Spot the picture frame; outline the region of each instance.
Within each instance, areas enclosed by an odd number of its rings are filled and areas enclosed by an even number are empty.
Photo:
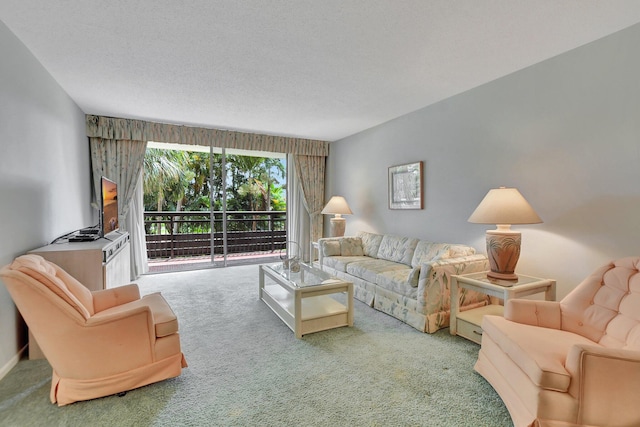
[[[389,208],[402,210],[419,209],[423,209],[423,161],[416,162],[388,167],[388,188]]]

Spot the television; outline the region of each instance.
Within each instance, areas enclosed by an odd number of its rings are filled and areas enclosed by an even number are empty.
[[[101,179],[101,196],[100,219],[100,224],[101,236],[104,237],[113,232],[119,230],[118,215],[118,197],[117,184],[114,182],[103,176]]]

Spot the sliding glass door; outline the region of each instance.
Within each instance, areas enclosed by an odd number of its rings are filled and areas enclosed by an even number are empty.
[[[250,262],[261,257],[278,256],[286,241],[286,156],[277,154],[218,149],[185,145],[162,144],[150,142],[145,159],[145,226],[150,272],[210,266],[226,266],[231,261]]]

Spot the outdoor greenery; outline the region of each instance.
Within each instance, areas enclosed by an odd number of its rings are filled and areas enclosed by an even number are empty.
[[[170,223],[170,217],[159,212],[185,212],[182,216],[171,215],[180,225],[174,224],[174,232],[189,233],[210,232],[209,214],[211,202],[215,211],[223,211],[223,187],[226,181],[227,211],[255,212],[260,211],[286,211],[286,184],[283,184],[286,174],[286,166],[283,159],[234,155],[226,155],[226,180],[222,178],[222,154],[214,154],[212,159],[208,153],[147,148],[144,161],[144,199],[145,211],[158,212],[155,217],[159,221],[165,221],[163,229]],[[237,231],[256,230],[271,226],[256,214],[247,219],[244,215],[239,215],[238,221],[229,223],[229,229]],[[147,232],[154,234],[161,231],[156,223],[153,230],[147,227]],[[208,178],[213,175],[213,181]]]
[[[222,210],[223,177],[221,173],[222,165],[222,154],[214,154],[212,163],[209,153],[179,151],[148,148],[144,160],[144,202],[146,211],[210,211],[210,195],[213,195],[214,210]],[[286,211],[285,185],[279,183],[285,176],[286,167],[283,160],[276,158],[255,157],[234,155],[227,155],[227,211]],[[213,189],[208,178],[213,173]]]

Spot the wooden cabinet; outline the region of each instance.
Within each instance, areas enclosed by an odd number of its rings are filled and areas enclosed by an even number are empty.
[[[30,251],[29,253],[36,254],[56,264],[92,291],[115,287],[130,283],[130,255],[129,234],[125,232],[113,237],[109,236],[109,240],[104,238],[89,242],[75,242],[52,244]]]

